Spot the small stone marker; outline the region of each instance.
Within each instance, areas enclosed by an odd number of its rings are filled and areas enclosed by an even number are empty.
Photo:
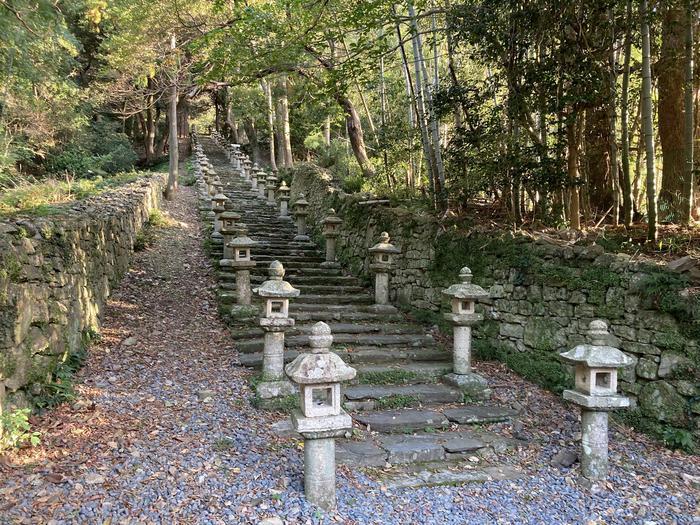
[[[451,304],[451,313],[444,313],[444,318],[453,324],[453,372],[443,377],[446,382],[461,389],[470,397],[474,399],[488,399],[491,393],[485,379],[472,371],[471,362],[471,327],[483,319],[483,315],[475,312],[475,303],[479,299],[488,297],[488,293],[481,287],[471,283],[472,277],[471,270],[466,266],[461,269],[459,276],[461,282],[453,285],[443,291],[443,295],[450,298]]]
[[[608,411],[629,406],[629,398],[617,394],[617,369],[632,364],[632,359],[616,348],[608,344],[610,340],[607,324],[601,320],[595,320],[590,323],[588,333],[589,343],[576,346],[572,349],[559,355],[562,360],[575,366],[575,390],[564,390],[563,398],[581,406],[582,443],[581,470],[583,477],[591,481],[606,480],[608,469]]]
[[[390,243],[390,238],[388,232],[381,232],[379,242],[370,248],[369,251],[372,256],[372,261],[369,266],[371,271],[375,274],[375,304],[370,307],[371,310],[380,313],[396,313],[396,308],[389,303],[389,274],[393,266],[393,259],[394,255],[401,253],[394,245]]]
[[[285,181],[282,182],[278,189],[278,193],[280,204],[280,217],[288,217],[288,203],[290,199],[290,189],[287,185]]]
[[[265,332],[263,355],[263,375],[262,380],[257,386],[257,394],[264,399],[268,399],[294,394],[295,388],[286,378],[284,374],[284,331],[295,324],[294,319],[288,317],[289,298],[298,296],[301,292],[283,279],[285,272],[282,264],[278,261],[273,261],[269,268],[269,280],[265,281],[261,286],[255,289],[256,293],[266,300],[265,313],[259,320],[260,325]]]
[[[242,305],[247,306],[251,304],[250,270],[256,266],[256,262],[252,260],[251,253],[251,248],[258,244],[257,242],[248,237],[245,233],[245,229],[241,229],[241,235],[233,239],[229,244],[230,248],[233,253],[233,259],[229,265],[236,270],[237,305]]]
[[[321,263],[321,267],[332,268],[337,268],[341,266],[336,261],[336,240],[339,234],[338,229],[342,221],[336,214],[335,210],[331,208],[328,215],[323,222],[324,227],[323,234],[325,238],[325,246],[326,250],[325,257],[325,262]]]
[[[340,382],[355,378],[356,370],[346,365],[340,357],[331,351],[332,339],[331,329],[325,322],[318,322],[313,326],[309,341],[312,352],[301,354],[285,368],[286,373],[300,388],[300,410],[295,410],[292,414],[292,422],[295,430],[304,437],[304,484],[306,499],[326,510],[332,510],[336,504],[335,481],[335,437],[339,437],[352,428],[352,419],[341,407]]]
[[[268,204],[274,206],[276,205],[275,194],[275,190],[276,192],[278,178],[272,173],[266,177],[267,201]]]
[[[310,239],[306,232],[306,218],[308,214],[308,208],[309,204],[305,199],[304,193],[300,193],[294,204],[294,213],[297,229],[297,234],[294,238],[295,241],[309,241]]]

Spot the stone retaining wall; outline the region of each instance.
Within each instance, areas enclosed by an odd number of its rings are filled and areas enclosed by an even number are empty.
[[[691,430],[700,438],[700,365],[695,320],[685,324],[670,314],[658,310],[643,289],[651,277],[664,283],[664,268],[623,254],[606,253],[599,245],[579,246],[507,235],[496,238],[490,233],[473,231],[466,235],[444,230],[429,216],[383,205],[362,205],[359,197],[345,194],[332,186],[330,176],[314,166],[302,165],[296,168],[291,186],[293,203],[299,192],[304,192],[309,203],[310,223],[316,238],[320,240],[320,221],[333,206],[343,220],[338,241],[338,256],[355,273],[369,278],[367,249],[377,241],[380,232],[386,230],[402,253],[396,257],[396,269],[391,277],[392,300],[411,309],[434,312],[446,307],[440,291],[456,281],[459,268],[468,264],[474,273],[474,279],[491,293],[485,304],[486,321],[475,332],[484,353],[505,361],[518,372],[555,390],[565,387],[569,378],[566,370],[558,361],[557,354],[583,341],[588,324],[594,318],[604,318],[609,324],[617,345],[635,360],[634,366],[622,371],[620,387],[641,410],[644,416],[671,426]],[[440,319],[437,315],[423,315],[428,319]]]
[[[50,379],[59,362],[83,348],[85,338],[98,329],[101,310],[112,288],[126,271],[137,233],[148,219],[151,211],[160,205],[164,176],[155,175],[72,205],[54,216],[0,221],[0,405],[28,406],[32,395],[41,394],[41,386]]]

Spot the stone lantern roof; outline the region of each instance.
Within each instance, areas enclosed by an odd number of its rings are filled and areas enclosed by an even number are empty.
[[[283,180],[281,184],[278,189],[278,190],[281,194],[280,198],[286,197],[288,199],[289,195],[290,188],[287,186],[286,181]]]
[[[283,280],[285,273],[283,266],[279,261],[273,261],[270,265],[268,274],[270,279],[266,281],[259,287],[253,290],[262,297],[277,298],[289,298],[299,296],[300,290],[296,289],[289,283]]]
[[[305,195],[302,193],[300,193],[297,199],[294,203],[294,207],[297,214],[302,214],[306,213],[306,209],[309,205],[309,204],[305,199]]]
[[[225,202],[229,200],[229,198],[222,193],[220,192],[216,194],[212,197],[213,202],[214,201],[220,201],[225,203]]]
[[[223,220],[228,220],[232,219],[233,220],[237,220],[241,218],[241,215],[233,211],[225,211],[220,215],[220,219]]]
[[[325,322],[318,322],[313,326],[309,340],[313,353],[305,353],[300,355],[291,363],[286,366],[285,371],[290,378],[295,382],[302,385],[336,383],[352,379],[356,376],[356,370],[346,365],[341,358],[330,350],[332,339],[330,327]]]
[[[607,324],[603,321],[599,320],[594,320],[589,325],[589,329],[587,334],[591,343],[579,345],[568,351],[560,354],[561,359],[566,362],[576,365],[583,364],[590,368],[616,368],[628,366],[633,362],[631,358],[616,348],[605,344],[609,336]]]
[[[330,210],[329,208],[329,214],[323,221],[324,225],[342,224],[340,223],[344,222],[336,215],[336,213],[335,209],[331,208]]]
[[[394,245],[389,242],[390,238],[387,232],[382,232],[380,235],[379,242],[370,248],[369,249],[369,253],[380,253],[395,254],[402,253]]]
[[[467,299],[474,300],[488,297],[488,293],[480,286],[471,283],[472,277],[472,271],[467,267],[463,267],[461,270],[459,275],[461,282],[450,286],[442,292],[444,295],[458,299]]]
[[[246,235],[242,235],[235,238],[227,244],[234,249],[242,249],[251,248],[257,245],[259,243]]]

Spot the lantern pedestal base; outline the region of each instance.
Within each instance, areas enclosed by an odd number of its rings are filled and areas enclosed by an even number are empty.
[[[214,231],[211,235],[211,240],[213,244],[223,244],[223,236],[220,232]]]
[[[320,265],[321,268],[325,268],[336,269],[341,268],[341,264],[337,262],[333,262],[327,261],[326,262],[322,262]]]
[[[398,312],[398,310],[395,306],[388,304],[375,304],[368,307],[367,308],[368,311],[374,313],[380,313],[393,314]]]
[[[286,379],[275,381],[263,381],[258,384],[256,388],[256,392],[259,397],[263,399],[270,399],[292,395],[297,393],[297,389],[296,386]]]
[[[293,240],[299,242],[308,242],[310,241],[310,237],[307,235],[303,235],[299,234],[294,237]]]
[[[485,378],[475,373],[459,374],[451,373],[444,376],[443,377],[444,382],[461,390],[467,396],[474,400],[484,400],[489,399],[492,393]]]

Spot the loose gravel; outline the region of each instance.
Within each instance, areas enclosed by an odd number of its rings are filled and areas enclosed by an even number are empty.
[[[92,347],[87,364],[79,373],[78,399],[32,420],[42,435],[42,445],[6,454],[0,458],[0,524],[219,524],[258,523],[266,518],[279,518],[286,524],[336,523],[359,524],[483,524],[504,523],[553,524],[578,523],[605,524],[700,523],[697,485],[694,489],[689,476],[700,476],[699,457],[668,451],[627,430],[614,428],[611,437],[611,475],[608,482],[589,489],[578,483],[578,464],[569,469],[550,466],[551,457],[564,448],[576,449],[577,411],[498,365],[482,364],[479,369],[493,385],[497,402],[522,404],[527,410],[522,429],[516,430],[529,444],[501,459],[526,471],[526,479],[449,487],[390,490],[361,471],[338,467],[338,510],[328,515],[303,500],[302,443],[274,435],[270,425],[286,416],[261,412],[250,406],[249,371],[238,366],[232,338],[216,313],[214,270],[203,252],[194,191],[182,187],[175,201],[164,205],[174,224],[159,230],[153,247],[134,255],[132,268],[106,305],[101,341]]]

